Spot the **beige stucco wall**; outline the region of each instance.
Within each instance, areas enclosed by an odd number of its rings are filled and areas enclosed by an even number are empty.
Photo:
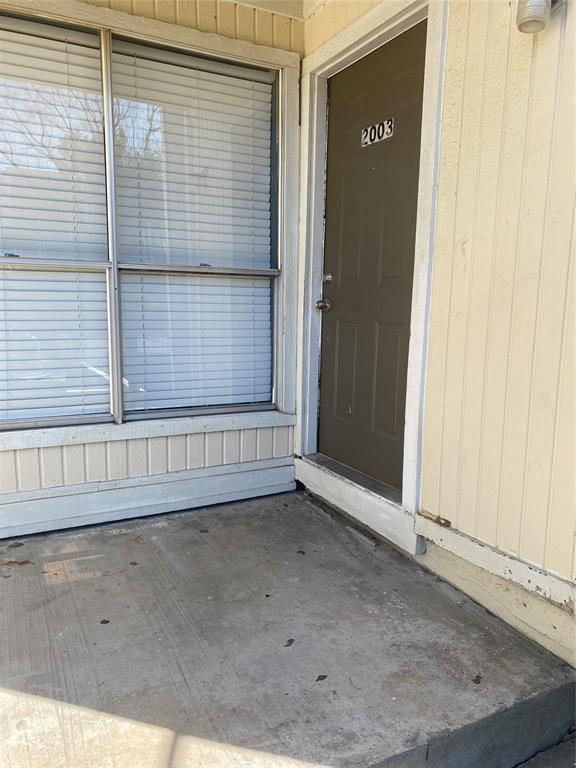
[[[576,39],[574,3],[561,3],[545,32],[535,36],[519,33],[515,26],[515,2],[460,0],[451,4],[447,50],[437,228],[433,274],[426,395],[422,503],[425,509],[450,520],[454,528],[566,578],[574,576],[575,493],[574,463],[574,203],[575,199],[574,132],[574,43]]]
[[[224,36],[301,53],[304,47],[304,22],[287,16],[253,8],[227,0],[81,0],[87,4],[107,8],[161,21],[187,26],[201,31],[217,33]],[[283,11],[285,6],[279,6]]]

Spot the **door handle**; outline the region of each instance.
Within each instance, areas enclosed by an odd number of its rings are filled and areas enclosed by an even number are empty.
[[[317,300],[315,305],[318,310],[324,311],[328,311],[332,308],[332,303],[330,299],[326,298],[324,299]]]

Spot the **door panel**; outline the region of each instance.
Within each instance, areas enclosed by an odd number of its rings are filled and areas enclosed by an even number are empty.
[[[330,299],[332,308],[323,315],[319,432],[319,452],[397,489],[401,489],[407,368],[413,271],[426,29],[424,21],[335,76],[329,82],[329,114],[324,273],[333,279],[324,283],[324,297]],[[393,135],[368,146],[361,146],[362,129],[393,118]]]

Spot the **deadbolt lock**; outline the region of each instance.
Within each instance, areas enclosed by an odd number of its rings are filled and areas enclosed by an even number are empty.
[[[329,311],[331,308],[332,304],[330,298],[326,298],[324,299],[317,300],[315,305],[318,310],[325,311]]]

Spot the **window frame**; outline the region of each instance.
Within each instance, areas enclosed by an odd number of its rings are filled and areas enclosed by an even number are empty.
[[[108,230],[108,262],[86,262],[67,260],[44,262],[38,259],[26,259],[25,263],[0,256],[0,269],[68,270],[97,272],[106,274],[108,322],[108,345],[110,369],[110,413],[78,416],[35,418],[0,423],[0,431],[96,424],[123,423],[198,416],[251,413],[263,411],[295,412],[296,322],[296,268],[298,233],[298,206],[297,163],[293,161],[291,169],[284,159],[288,156],[298,158],[298,99],[299,55],[282,50],[266,49],[262,57],[262,46],[212,35],[208,36],[217,44],[199,46],[166,39],[165,34],[153,38],[124,27],[103,26],[98,23],[80,22],[26,9],[26,17],[13,16],[14,20],[34,21],[98,33],[103,106],[104,161],[106,184],[106,215]],[[116,182],[114,172],[112,49],[113,36],[136,43],[164,48],[185,55],[199,55],[226,63],[266,69],[274,73],[273,94],[272,168],[274,181],[271,192],[272,248],[273,266],[269,269],[190,267],[183,265],[155,265],[119,261],[118,254],[116,220]],[[236,278],[266,277],[270,280],[272,296],[272,393],[270,402],[129,411],[124,410],[122,376],[122,350],[119,291],[120,273],[124,271],[150,272],[230,276]],[[161,24],[162,28],[168,27],[181,34],[184,30],[176,25]],[[194,36],[204,39],[204,33],[194,31]],[[243,56],[236,55],[240,43]],[[285,267],[288,261],[292,267],[289,273]]]

